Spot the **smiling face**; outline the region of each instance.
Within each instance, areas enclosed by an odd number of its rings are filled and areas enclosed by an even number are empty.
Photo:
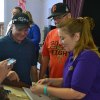
[[[13,23],[12,28],[12,35],[15,41],[20,43],[22,41],[25,39],[28,33],[28,26],[26,26],[21,29],[18,29]]]
[[[63,46],[66,51],[69,52],[74,50],[75,46],[76,46],[78,41],[80,38],[80,37],[79,33],[76,33],[72,35],[69,34],[64,32],[65,31],[61,31],[61,29],[59,29],[59,33],[58,33],[60,38],[60,42]]]

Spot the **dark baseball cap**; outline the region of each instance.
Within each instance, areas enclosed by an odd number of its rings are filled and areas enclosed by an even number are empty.
[[[17,29],[21,29],[25,27],[29,27],[29,18],[26,14],[22,13],[21,13],[19,14],[18,14],[14,16],[13,16],[12,20],[12,24],[14,24],[15,25]]]
[[[48,18],[48,19],[54,17],[61,15],[65,13],[66,13],[70,12],[68,7],[67,4],[63,3],[56,3],[58,4],[54,4],[51,9],[51,14]]]

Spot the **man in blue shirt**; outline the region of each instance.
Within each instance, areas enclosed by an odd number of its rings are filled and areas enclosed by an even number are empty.
[[[16,59],[16,63],[13,68],[13,69],[18,75],[20,79],[20,81],[21,81],[27,84],[31,85],[31,79],[32,77],[33,81],[37,81],[37,67],[36,69],[37,61],[35,55],[36,54],[35,51],[33,44],[30,40],[26,38],[27,36],[27,34],[29,26],[29,17],[25,14],[22,13],[20,14],[15,15],[12,19],[12,26],[11,31],[8,36],[6,36],[0,40],[0,61],[5,59],[12,58]],[[32,75],[30,78],[30,74]]]

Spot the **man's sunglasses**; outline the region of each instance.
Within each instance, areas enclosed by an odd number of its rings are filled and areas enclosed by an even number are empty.
[[[65,14],[53,17],[51,18],[55,20],[56,19],[61,19],[67,15],[67,13],[65,13]]]

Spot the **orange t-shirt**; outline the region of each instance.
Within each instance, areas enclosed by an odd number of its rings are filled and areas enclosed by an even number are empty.
[[[44,43],[42,50],[42,56],[48,56],[50,58],[49,67],[49,77],[54,78],[58,78],[62,77],[63,73],[63,71],[64,65],[68,55],[68,53],[66,52],[61,44],[59,44],[59,41],[60,39],[58,35],[58,31],[57,28],[52,30],[47,34],[47,36]]]

